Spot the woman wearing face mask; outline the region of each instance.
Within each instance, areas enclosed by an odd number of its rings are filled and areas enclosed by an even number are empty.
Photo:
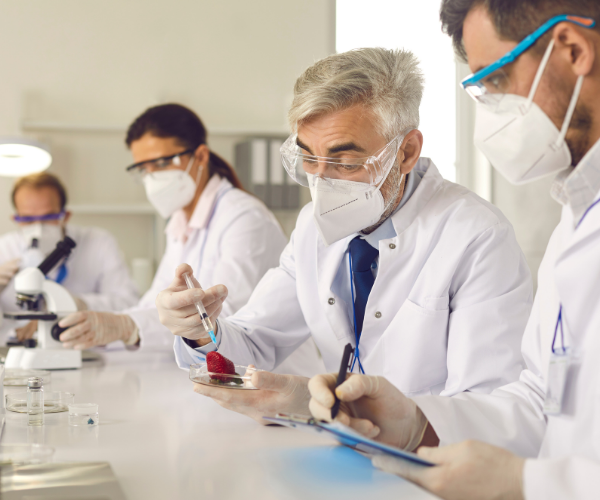
[[[126,170],[142,181],[149,200],[162,217],[169,219],[166,229],[167,241],[166,250],[150,288],[136,307],[121,315],[80,312],[61,320],[61,326],[71,327],[60,336],[67,346],[85,348],[118,340],[145,348],[165,347],[172,350],[173,335],[160,323],[155,305],[156,295],[170,284],[174,270],[181,263],[190,263],[195,275],[204,288],[223,283],[222,292],[226,297],[221,315],[228,316],[246,304],[254,288],[268,269],[278,265],[280,255],[286,243],[286,238],[272,213],[255,197],[245,192],[233,168],[208,148],[206,129],[197,115],[183,106],[176,104],[165,104],[148,109],[132,123],[127,133],[126,141],[135,162]],[[307,344],[305,349],[288,362],[287,370],[297,373],[313,373],[321,366],[313,344]]]

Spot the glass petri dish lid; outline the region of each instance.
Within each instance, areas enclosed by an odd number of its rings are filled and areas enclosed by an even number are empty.
[[[56,391],[44,391],[44,413],[55,413],[68,411],[68,405],[74,403],[74,394],[68,392]],[[5,396],[6,408],[7,410],[19,413],[27,413],[27,392],[20,393],[8,394]]]
[[[251,377],[253,373],[260,370],[255,368],[242,365],[234,365],[236,374],[225,374],[210,372],[206,364],[202,364],[195,364],[190,366],[189,377],[191,381],[201,384],[229,389],[246,390],[258,390],[251,382]]]
[[[45,445],[37,444],[0,444],[0,466],[9,465],[28,465],[46,463],[51,461],[55,451],[54,448]]]
[[[51,372],[46,370],[15,369],[6,369],[5,371],[4,386],[27,386],[27,379],[31,377],[38,377],[43,379],[43,385],[49,384],[51,380]]]

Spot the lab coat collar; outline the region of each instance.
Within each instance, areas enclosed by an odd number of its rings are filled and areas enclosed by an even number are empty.
[[[428,203],[442,187],[444,181],[436,166],[431,159],[425,157],[421,157],[414,168],[413,171],[422,177],[420,182],[411,196],[401,210],[397,210],[391,217],[396,234],[399,235],[410,226],[426,204]]]
[[[390,216],[373,232],[367,235],[362,235],[363,239],[369,243],[373,248],[378,249],[379,247],[379,241],[394,238],[397,234],[392,223],[392,216],[400,210],[408,201],[417,188],[424,174],[423,172],[416,171],[414,169],[408,174],[406,184],[402,198],[398,206]]]
[[[169,221],[165,229],[167,236],[178,240],[186,238],[188,232],[193,229],[205,229],[208,223],[214,203],[219,192],[231,186],[230,182],[226,178],[222,178],[218,175],[213,175],[209,180],[204,189],[200,197],[190,220],[188,221],[182,208],[175,212]]]
[[[575,168],[571,168],[559,174],[556,178],[551,189],[551,194],[553,198],[564,206],[569,206],[573,214],[573,226],[577,224],[587,209],[597,197],[600,190],[600,140],[598,140],[586,154]]]
[[[358,235],[355,233],[328,246],[323,243],[322,238],[317,237],[317,265],[319,296],[321,301],[324,305],[327,319],[335,336],[339,339],[348,339],[353,342],[354,337],[352,324],[346,314],[346,307],[331,307],[329,300],[334,299],[334,304],[342,299],[333,292],[332,285],[343,259],[346,255],[346,251],[351,240]],[[413,194],[404,205],[401,210],[397,210],[390,218],[398,235],[412,223],[422,209],[442,186],[443,180],[437,169],[431,160],[427,158],[421,158],[414,169],[421,179]],[[346,325],[346,328],[340,328],[339,325]]]

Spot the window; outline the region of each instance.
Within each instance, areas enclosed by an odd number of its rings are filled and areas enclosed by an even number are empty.
[[[421,68],[425,77],[425,89],[420,111],[420,128],[424,137],[422,156],[430,157],[445,178],[452,181],[456,180],[456,67],[450,38],[441,32],[441,24],[439,20],[439,2],[428,0],[417,2],[403,2],[395,0],[336,0],[336,51],[342,52],[356,48],[367,47],[403,48],[414,53],[420,61]]]

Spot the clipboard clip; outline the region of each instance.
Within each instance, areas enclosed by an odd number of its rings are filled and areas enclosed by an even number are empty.
[[[318,425],[318,421],[314,418],[309,416],[297,415],[285,413],[276,413],[276,418],[290,422],[308,425]]]

